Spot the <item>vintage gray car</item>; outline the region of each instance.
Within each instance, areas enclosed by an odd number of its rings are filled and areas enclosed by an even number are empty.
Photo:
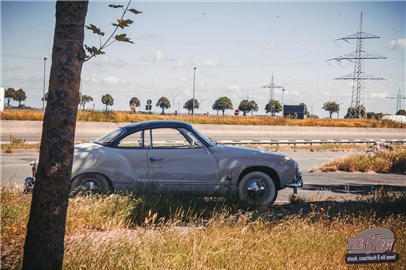
[[[219,145],[207,138],[187,123],[176,121],[149,121],[125,125],[105,135],[93,142],[77,145],[75,149],[72,173],[72,190],[96,190],[103,192],[133,189],[140,190],[151,189],[184,194],[191,194],[201,196],[225,196],[230,195],[237,196],[244,204],[259,206],[271,206],[277,197],[278,190],[288,187],[297,188],[302,186],[302,179],[296,162],[290,158],[278,153],[247,148]]]

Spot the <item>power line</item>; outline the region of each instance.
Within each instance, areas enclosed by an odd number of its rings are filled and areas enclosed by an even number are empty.
[[[371,34],[362,31],[363,25],[362,21],[363,17],[362,11],[361,13],[358,32],[343,38],[339,39],[348,42],[348,40],[356,40],[356,51],[351,53],[346,54],[342,56],[331,59],[332,60],[340,61],[345,60],[355,60],[354,70],[353,74],[348,74],[334,79],[341,80],[352,80],[353,82],[352,96],[350,108],[352,108],[351,117],[354,118],[361,118],[366,116],[361,113],[364,108],[364,101],[363,103],[365,89],[364,84],[364,80],[382,80],[384,79],[371,74],[365,73],[364,60],[375,59],[386,59],[386,57],[383,57],[376,54],[365,51],[364,40],[369,39],[376,39],[381,37]]]

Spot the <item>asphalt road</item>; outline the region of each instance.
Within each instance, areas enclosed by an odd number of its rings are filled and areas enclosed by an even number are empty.
[[[297,161],[303,174],[304,182],[304,187],[298,190],[298,196],[308,200],[313,199],[322,200],[330,197],[345,198],[361,194],[367,194],[373,189],[383,186],[387,189],[406,191],[406,175],[366,173],[345,173],[341,172],[335,173],[310,173],[309,170],[318,167],[333,158],[350,154],[347,152],[312,152],[304,151],[283,151],[283,153]],[[23,184],[25,177],[30,176],[31,172],[30,161],[35,160],[38,156],[38,151],[17,151],[19,152],[9,154],[5,153],[1,153],[1,184],[6,185]],[[276,203],[284,203],[289,201],[289,196],[294,192],[289,187],[279,192]]]

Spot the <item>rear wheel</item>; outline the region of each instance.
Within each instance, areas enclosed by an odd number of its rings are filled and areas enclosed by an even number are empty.
[[[276,186],[274,182],[270,176],[265,173],[259,171],[255,171],[247,174],[242,178],[238,185],[237,190],[239,200],[244,204],[248,206],[257,207],[267,207],[273,204],[277,196],[277,191]]]
[[[80,192],[103,193],[108,193],[111,189],[109,182],[106,177],[100,174],[93,173],[89,173],[87,174],[83,174],[75,177],[72,182],[71,185],[71,193],[76,194],[80,193]]]

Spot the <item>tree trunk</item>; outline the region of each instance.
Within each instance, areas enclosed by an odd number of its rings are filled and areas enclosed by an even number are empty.
[[[39,163],[36,178],[35,188],[33,192],[30,214],[24,248],[23,269],[62,269],[66,218],[70,188],[73,153],[77,110],[79,101],[79,88],[82,65],[85,59],[85,53],[83,48],[84,32],[84,25],[87,11],[88,1],[62,1],[58,0],[56,4],[56,20],[49,87],[47,103],[43,124]]]

